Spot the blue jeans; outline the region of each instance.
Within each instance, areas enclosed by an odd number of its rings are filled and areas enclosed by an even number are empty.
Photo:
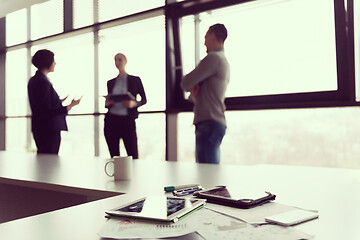
[[[196,136],[196,162],[201,163],[208,163],[219,164],[220,160],[220,145],[225,134],[226,130],[226,126],[217,122],[208,120],[210,121],[203,121],[196,124],[195,134]]]

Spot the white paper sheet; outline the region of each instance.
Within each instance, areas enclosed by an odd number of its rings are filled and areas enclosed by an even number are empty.
[[[251,224],[261,224],[266,223],[265,218],[272,215],[296,209],[295,207],[290,206],[274,202],[270,202],[253,208],[247,209],[242,209],[231,207],[215,204],[206,204],[206,208],[228,215],[232,216],[239,219]]]
[[[155,223],[129,220],[124,220],[113,218],[108,220],[104,226],[97,235],[106,238],[120,239],[147,238],[154,238],[177,237],[197,231],[204,239],[224,240],[230,239],[265,240],[287,240],[310,239],[313,237],[296,229],[291,227],[283,227],[272,225],[265,225],[256,227],[242,221],[237,220],[231,217],[203,208],[185,217],[178,222],[171,224],[159,224]]]
[[[134,220],[122,220],[118,218],[110,218],[98,234],[102,237],[109,238],[121,239],[128,238],[128,239],[135,238],[156,238],[175,237],[180,236],[194,232],[199,228],[199,223],[204,222],[208,217],[207,213],[212,211],[208,210],[203,212],[204,208],[193,212],[183,218],[181,218],[178,222],[169,224],[165,223],[166,224]]]
[[[205,214],[209,217],[206,221],[199,225],[198,233],[207,240],[231,240],[235,239],[258,240],[287,240],[312,239],[313,237],[294,228],[290,227],[284,227],[273,225],[264,225],[255,227],[255,226],[249,224],[212,211],[204,208],[204,212],[209,211]]]
[[[154,238],[175,237],[184,235],[195,231],[195,229],[185,221],[180,221],[176,223],[170,224],[160,224],[129,220],[123,220],[114,218],[110,218],[98,234],[100,236],[104,238],[124,239],[143,238]]]

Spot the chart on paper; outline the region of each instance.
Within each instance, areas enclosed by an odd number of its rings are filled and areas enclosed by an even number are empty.
[[[210,210],[204,209],[207,211],[206,215],[208,216],[207,220],[199,224],[197,232],[203,237],[208,240],[216,240],[220,239],[225,240],[236,240],[240,239],[255,240],[289,240],[308,239],[312,239],[313,237],[294,228],[284,227],[273,225],[264,225],[255,227],[255,226],[249,224],[221,214],[213,212]]]

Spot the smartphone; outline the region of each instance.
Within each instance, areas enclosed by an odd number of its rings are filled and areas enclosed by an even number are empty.
[[[270,223],[273,223],[284,226],[292,226],[298,224],[318,218],[319,216],[318,212],[311,211],[299,209],[295,209],[295,210],[288,211],[283,213],[273,215],[265,218],[265,222],[266,221]]]

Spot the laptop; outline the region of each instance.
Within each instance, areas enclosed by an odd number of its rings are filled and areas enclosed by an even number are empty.
[[[207,200],[201,199],[182,198],[176,197],[171,197],[163,195],[151,195],[134,201],[115,208],[105,212],[110,216],[126,218],[130,218],[156,221],[172,223],[177,222],[181,218],[190,213],[204,206]]]

